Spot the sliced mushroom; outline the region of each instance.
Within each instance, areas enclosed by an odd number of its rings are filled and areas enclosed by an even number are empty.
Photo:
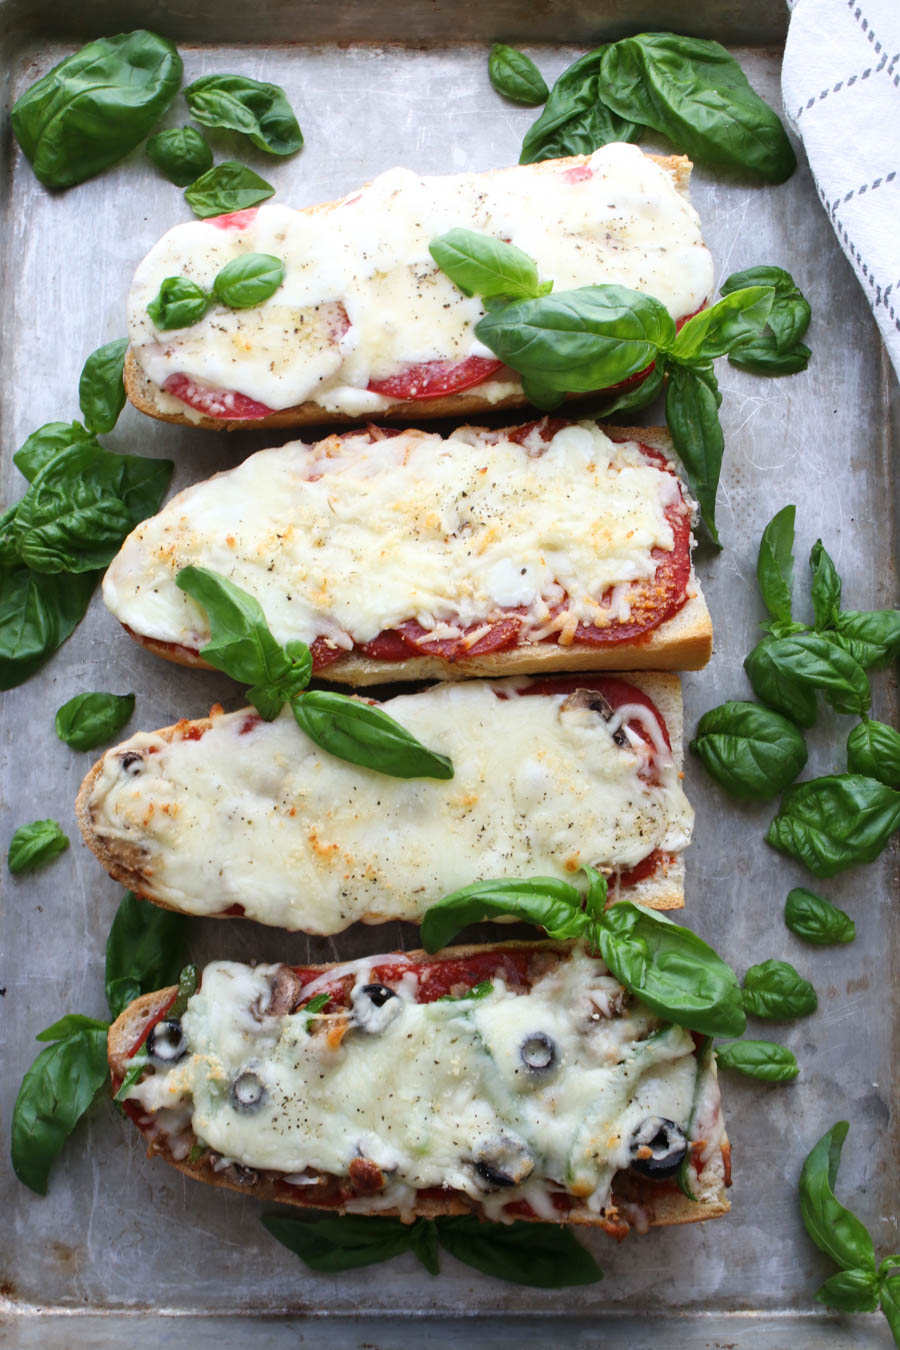
[[[270,987],[270,997],[265,1011],[268,1016],[281,1016],[291,1013],[301,1003],[303,984],[290,965],[281,965],[275,975]]]
[[[353,1010],[353,1024],[368,1034],[381,1034],[401,1012],[403,1007],[403,1002],[394,991],[384,984],[371,983],[354,990],[351,999]]]
[[[385,1178],[381,1168],[371,1160],[361,1157],[356,1157],[349,1164],[349,1177],[355,1191],[360,1194],[373,1194],[382,1189],[385,1183]]]
[[[236,1163],[231,1163],[221,1174],[233,1183],[242,1187],[253,1187],[260,1179],[259,1174],[255,1169]]]
[[[483,1145],[473,1160],[474,1170],[489,1190],[493,1189],[516,1186],[524,1182],[534,1169],[535,1161],[532,1152],[524,1142],[509,1135],[501,1135]]]
[[[614,719],[615,711],[610,703],[600,691],[582,688],[578,688],[566,698],[561,706],[560,712],[570,709],[586,708],[600,715],[607,721]],[[612,734],[612,738],[615,744],[622,748],[627,748],[629,744],[624,728],[620,726]]]
[[[175,1019],[163,1019],[155,1024],[149,1032],[145,1043],[148,1055],[158,1063],[169,1065],[176,1063],[187,1054],[188,1046],[180,1021]]]
[[[687,1155],[688,1145],[684,1131],[673,1121],[657,1116],[647,1116],[633,1131],[629,1145],[630,1158],[630,1170],[642,1176],[657,1180],[668,1178],[676,1173]]]

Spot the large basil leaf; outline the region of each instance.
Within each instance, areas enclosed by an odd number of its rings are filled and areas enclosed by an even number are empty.
[[[100,573],[90,572],[73,575],[45,575],[20,566],[0,571],[0,689],[8,689],[18,685],[35,673],[70,635],[85,613]]]
[[[805,888],[799,887],[791,890],[787,897],[785,907],[785,922],[788,928],[803,940],[815,945],[847,944],[855,939],[855,925],[848,915],[828,900]]]
[[[584,55],[565,70],[555,83],[542,113],[526,134],[519,159],[522,164],[582,154],[591,154],[595,149],[614,141],[634,142],[639,136],[642,128],[636,121],[630,121],[615,114],[604,100],[604,83],[600,73],[602,57],[606,48],[601,47]]]
[[[107,1079],[107,1034],[105,1026],[79,1029],[41,1052],[23,1078],[13,1111],[11,1147],[13,1167],[19,1180],[41,1195],[46,1194],[49,1174],[55,1160],[78,1122],[88,1109]]]
[[[871,1312],[877,1310],[879,1303],[878,1283],[874,1272],[856,1268],[838,1272],[827,1280],[816,1292],[816,1299],[827,1306],[843,1312]]]
[[[694,159],[714,166],[745,170],[767,183],[781,183],[791,176],[797,161],[779,117],[753,90],[734,58],[719,43],[667,33],[646,33],[607,46],[599,63],[605,103],[623,118],[655,129]]]
[[[485,1224],[474,1216],[443,1217],[436,1222],[440,1243],[455,1258],[489,1276],[522,1285],[541,1288],[562,1288],[593,1283],[602,1278],[602,1272],[593,1257],[575,1238],[571,1229],[549,1224],[536,1224],[520,1221],[509,1224]]]
[[[17,828],[10,842],[8,853],[8,869],[13,874],[29,872],[52,861],[69,847],[69,841],[58,822],[52,819],[35,821]]]
[[[830,556],[819,538],[811,549],[810,566],[812,570],[812,581],[811,590],[814,612],[814,622],[816,630],[820,631],[834,628],[840,611],[842,588],[841,579]]]
[[[226,74],[204,76],[184,89],[184,95],[194,118],[205,126],[227,129],[247,134],[257,148],[281,156],[291,155],[303,146],[303,135],[282,87],[243,76]]]
[[[900,609],[872,611],[845,611],[838,614],[836,621],[836,634],[859,663],[867,670],[889,665],[900,657]]]
[[[273,296],[283,283],[286,269],[282,260],[270,254],[248,253],[233,259],[216,275],[213,284],[214,295],[222,303],[234,309],[253,308]]]
[[[78,421],[70,423],[56,422],[43,425],[29,436],[13,457],[13,461],[28,481],[32,482],[43,467],[60,452],[78,444],[94,441],[94,436]]]
[[[186,126],[182,128],[170,128],[151,137],[146,144],[146,153],[155,166],[174,184],[183,188],[188,186],[213,166],[213,155],[210,146],[195,128]]]
[[[107,1031],[109,1023],[97,1019],[91,1018],[81,1014],[67,1014],[37,1034],[35,1039],[40,1042],[55,1042],[66,1038],[80,1031],[97,1029]]]
[[[789,963],[771,959],[748,968],[745,976],[743,990],[743,1006],[747,1012],[759,1018],[778,1020],[807,1016],[816,1010],[818,1002],[815,990]]]
[[[125,338],[108,343],[95,350],[88,358],[81,373],[79,384],[79,403],[86,428],[93,433],[107,433],[113,430],[126,401],[123,379],[124,362],[129,340]]]
[[[849,772],[876,779],[891,788],[900,789],[900,734],[889,725],[864,717],[862,721],[850,731],[847,744],[847,764]]]
[[[183,916],[160,908],[138,898],[131,892],[126,892],[119,906],[107,939],[105,980],[107,1000],[114,1020],[132,1000],[142,994],[166,987],[175,982],[181,969],[182,951],[189,924]]]
[[[801,681],[785,669],[784,663],[770,659],[770,649],[777,639],[767,636],[745,658],[744,667],[754,691],[759,698],[802,728],[809,728],[814,724],[817,714],[817,707],[815,687]]]
[[[900,793],[871,778],[855,774],[819,777],[796,785],[784,794],[779,811],[766,833],[766,840],[775,847],[798,858],[818,877],[827,878],[854,864],[875,861],[900,823]]]
[[[683,324],[669,350],[669,354],[673,360],[686,363],[706,362],[726,354],[736,344],[761,332],[771,311],[774,295],[772,288],[756,286],[733,292],[694,315]]]
[[[764,333],[758,337],[743,343],[729,353],[729,363],[750,373],[767,377],[775,377],[799,373],[807,369],[812,353],[809,347],[799,341],[783,351],[779,350],[776,337],[770,333]]]
[[[82,573],[104,567],[112,560],[126,535],[141,521],[158,509],[174,468],[172,461],[117,454],[103,450],[95,440],[76,445],[47,462],[19,504],[14,523],[15,542],[23,561],[36,571]]]
[[[788,352],[805,334],[811,318],[811,308],[790,274],[783,269],[770,265],[759,265],[730,275],[720,287],[720,292],[724,297],[749,286],[762,286],[773,287],[775,291],[774,303],[768,319],[768,326],[772,331],[772,338],[779,352]],[[743,343],[734,355],[740,357],[747,348]]]
[[[182,62],[172,42],[144,29],[90,42],[31,86],[14,105],[11,116],[14,134],[40,181],[49,187],[64,188],[86,180],[122,158],[144,138],[173,101],[181,82]]]
[[[757,563],[757,579],[761,597],[772,618],[779,623],[791,624],[792,619],[793,552],[796,507],[792,504],[784,507],[769,521],[761,538]]]
[[[184,191],[184,198],[197,217],[206,218],[248,209],[273,196],[275,188],[251,169],[235,161],[224,161],[200,176]]]
[[[75,696],[59,708],[55,718],[55,728],[57,736],[73,749],[81,751],[90,750],[111,739],[131,719],[135,703],[135,694],[117,695],[100,692],[85,692]]]
[[[349,696],[333,692],[316,690],[304,693],[292,699],[291,707],[298,726],[318,745],[336,757],[390,776],[404,778],[429,778],[445,780],[453,778],[453,766],[449,758],[425,747],[405,728],[381,709]]]
[[[448,945],[462,928],[486,919],[510,916],[543,928],[550,937],[559,940],[587,936],[590,926],[590,916],[582,910],[582,895],[575,887],[564,881],[549,877],[536,877],[528,879],[489,879],[475,882],[445,897],[428,908],[421,923],[421,941],[428,952],[435,952]]]
[[[522,52],[505,44],[496,43],[492,46],[489,56],[489,79],[495,90],[512,101],[527,106],[536,106],[545,102],[549,95],[548,87],[533,61]]]
[[[886,1318],[896,1344],[900,1347],[900,1274],[893,1274],[883,1279],[880,1294],[880,1307]]]
[[[604,419],[616,414],[638,410],[654,402],[662,391],[664,382],[664,368],[662,360],[658,360],[649,374],[636,385],[586,407],[582,415]]]
[[[715,505],[724,449],[724,437],[718,416],[721,396],[711,364],[690,367],[673,364],[668,368],[669,380],[666,395],[666,421],[676,450],[685,470],[691,490],[699,503],[704,522],[714,543],[720,543],[715,521]]]
[[[719,1066],[736,1070],[747,1076],[768,1082],[781,1082],[793,1080],[800,1072],[795,1056],[788,1047],[767,1041],[745,1039],[716,1047],[716,1056]]]
[[[478,295],[486,299],[501,297],[510,299],[531,298],[548,293],[552,288],[552,282],[540,285],[535,259],[515,246],[485,234],[461,228],[454,228],[430,242],[429,251],[437,264],[466,295]]]
[[[802,1219],[807,1232],[815,1244],[843,1269],[860,1269],[875,1274],[874,1248],[871,1237],[862,1222],[837,1200],[834,1191],[843,1144],[849,1129],[848,1121],[839,1121],[820,1139],[805,1160],[799,1183],[799,1195]]]
[[[712,776],[734,796],[744,800],[766,800],[778,794],[798,776],[807,762],[807,748],[802,734],[789,719],[755,703],[730,701],[705,713],[698,724],[696,738],[690,742],[690,749],[699,756]]]
[[[869,683],[864,670],[849,652],[823,635],[802,632],[782,637],[766,637],[750,654],[744,664],[755,693],[761,698],[804,725],[810,724],[795,715],[790,706],[792,688],[799,685],[811,691],[819,689],[838,712],[861,714],[868,709],[871,697]],[[799,710],[805,714],[805,705]],[[782,697],[782,689],[788,692]]]
[[[609,969],[621,983],[663,1019],[706,1035],[741,1036],[746,1028],[740,988],[734,971],[697,935],[656,912],[622,900],[603,913],[597,925],[600,952]]]
[[[307,1220],[280,1214],[262,1215],[262,1222],[267,1231],[314,1270],[321,1273],[335,1273],[389,1260],[411,1249],[411,1227],[394,1218],[348,1215]]]
[[[169,331],[192,326],[204,317],[211,303],[211,296],[193,280],[179,276],[170,276],[163,279],[158,292],[147,304],[146,311],[155,326],[162,331]]]

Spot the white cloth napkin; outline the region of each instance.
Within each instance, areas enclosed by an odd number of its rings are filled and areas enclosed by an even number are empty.
[[[795,0],[782,64],[782,88],[785,110],[792,127],[802,139],[822,203],[868,297],[895,369],[900,376],[900,0]]]

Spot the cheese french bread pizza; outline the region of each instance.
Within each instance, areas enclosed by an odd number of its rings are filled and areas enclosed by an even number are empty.
[[[484,312],[480,300],[463,294],[434,264],[427,247],[437,235],[460,225],[511,242],[536,258],[543,277],[553,278],[557,290],[597,283],[618,283],[649,294],[663,302],[677,321],[701,309],[713,290],[712,263],[687,193],[691,162],[681,156],[655,160],[632,145],[612,144],[585,156],[483,173],[427,178],[396,168],[339,201],[296,211],[276,204],[180,225],[169,231],[138,266],[129,298],[130,353],[125,368],[126,391],[137,408],[157,418],[213,428],[287,426],[388,417],[469,416],[488,408],[525,405],[520,379],[475,338],[474,327]],[[246,310],[214,305],[200,321],[171,331],[157,327],[147,310],[167,278],[177,277],[209,290],[222,267],[250,252],[276,258],[285,266],[284,282],[271,298]]]
[[[696,1221],[727,1213],[730,1165],[713,1055],[690,1031],[662,1021],[622,987],[584,947],[543,942],[449,948],[436,958],[420,952],[371,957],[336,967],[211,963],[180,1017],[167,1016],[177,994],[175,987],[146,995],[130,1005],[109,1029],[111,1080],[150,1148],[188,1176],[261,1198],[337,1212],[395,1214],[407,1219],[471,1212],[492,1220],[515,1218],[598,1225],[617,1238],[649,1226]]]
[[[610,669],[701,668],[712,653],[710,618],[691,565],[692,504],[680,482],[670,440],[663,430],[616,428],[546,418],[502,431],[462,427],[446,438],[422,431],[385,432],[372,427],[256,453],[228,472],[186,489],[131,534],[107,571],[102,588],[106,605],[136,640],[171,661],[203,666],[200,650],[210,638],[205,613],[175,584],[179,571],[192,563],[220,573],[257,599],[278,642],[302,641],[311,647],[314,672],[353,686],[400,680]]]
[[[428,905],[476,878],[536,873],[570,879],[586,863],[611,878],[612,893],[662,910],[683,905],[683,851],[690,839],[694,815],[681,787],[682,723],[680,683],[675,675],[638,673],[622,677],[596,676],[450,684],[392,698],[380,706],[402,726],[453,761],[453,779],[395,779],[336,758],[307,738],[288,710],[268,723],[251,708],[138,735],[108,751],[84,779],[75,808],[85,840],[112,876],[155,904],[204,916],[242,915],[267,924],[321,934],[340,932],[354,921],[419,920]]]

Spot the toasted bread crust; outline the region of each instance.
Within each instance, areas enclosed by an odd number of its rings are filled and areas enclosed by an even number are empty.
[[[328,412],[318,403],[310,402],[277,411],[261,419],[221,420],[196,412],[185,413],[164,411],[160,406],[160,397],[167,398],[163,390],[147,378],[130,348],[124,366],[124,383],[128,399],[140,411],[165,422],[214,430],[251,430],[309,425],[327,426],[386,419],[403,420],[467,417],[488,411],[527,406],[528,400],[521,391],[493,402],[478,393],[478,387],[440,398],[398,401],[375,413],[357,417],[338,412]],[[681,155],[664,156],[648,155],[650,159],[672,174],[676,191],[687,196],[692,166],[690,159]],[[572,156],[563,159],[549,160],[529,166],[535,173],[556,172],[561,166],[576,167],[585,164],[590,156]],[[318,203],[301,209],[305,214],[333,210],[341,202]],[[504,169],[487,171],[492,178],[515,171],[522,166],[512,166]]]
[[[296,1194],[265,1175],[254,1173],[251,1179],[244,1176],[246,1169],[228,1176],[226,1171],[216,1171],[207,1156],[196,1161],[174,1159],[165,1147],[153,1140],[147,1156],[158,1155],[184,1175],[216,1187],[232,1190],[261,1200],[337,1214],[348,1213],[344,1206],[319,1203],[309,1196],[309,1187],[298,1188]],[[730,1204],[724,1186],[696,1202],[679,1192],[634,1177],[632,1182],[638,1203],[645,1211],[650,1227],[681,1225],[718,1217],[729,1212]],[[173,987],[143,995],[129,1005],[111,1025],[108,1034],[108,1059],[114,1089],[122,1077],[132,1048],[150,1022],[169,1004],[177,991]],[[477,1208],[453,1191],[442,1197],[422,1196],[416,1202],[415,1217],[433,1218],[477,1212]],[[609,1220],[586,1209],[572,1210],[560,1217],[560,1224],[607,1227]],[[566,945],[550,941],[531,943],[512,941],[502,943],[503,947],[564,952]],[[485,951],[484,945],[468,944],[445,949],[442,955],[451,959]],[[380,1216],[403,1217],[397,1209],[372,1208]],[[427,952],[419,950],[403,953],[411,959],[432,959]],[[304,967],[322,974],[330,968],[329,964]],[[725,1136],[722,1145],[722,1153],[730,1156],[730,1146]],[[363,1212],[357,1197],[352,1212],[356,1214]],[[520,1216],[527,1221],[544,1222],[536,1216]]]

